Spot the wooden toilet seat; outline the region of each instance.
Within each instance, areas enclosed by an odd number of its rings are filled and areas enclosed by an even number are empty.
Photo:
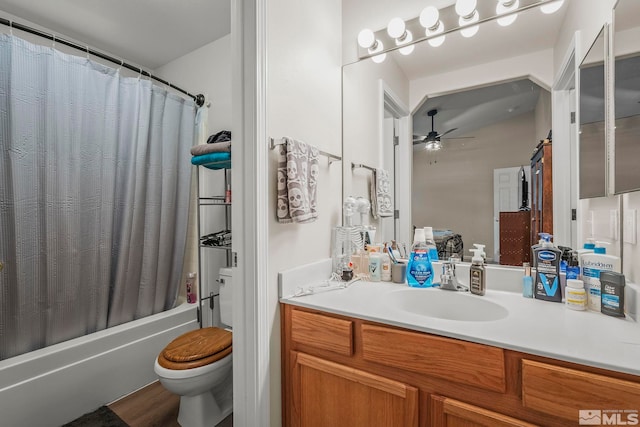
[[[191,369],[204,366],[220,360],[232,352],[232,333],[226,330],[215,327],[209,327],[200,329],[193,330],[179,336],[169,343],[160,353],[158,357],[158,364],[166,369],[179,370]]]

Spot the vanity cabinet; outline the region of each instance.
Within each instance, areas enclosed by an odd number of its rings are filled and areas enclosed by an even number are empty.
[[[283,425],[295,427],[324,426],[417,426],[421,427],[462,426],[556,426],[579,425],[579,410],[640,410],[640,377],[523,353],[492,346],[444,337],[282,303],[281,308],[283,379]]]

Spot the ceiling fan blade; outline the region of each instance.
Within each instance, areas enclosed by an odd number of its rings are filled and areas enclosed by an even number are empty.
[[[438,137],[441,137],[445,135],[458,129],[459,128],[453,128],[451,129],[450,129],[441,134],[438,135]]]

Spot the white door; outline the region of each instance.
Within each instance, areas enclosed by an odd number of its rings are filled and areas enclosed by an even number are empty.
[[[515,212],[519,210],[521,203],[519,195],[520,181],[519,177],[521,166],[516,167],[494,169],[494,252],[493,257],[495,262],[499,262],[500,247],[499,242],[500,238],[499,233],[500,224],[499,223],[499,212]],[[525,174],[527,178],[527,182],[530,183],[530,166],[524,166]]]

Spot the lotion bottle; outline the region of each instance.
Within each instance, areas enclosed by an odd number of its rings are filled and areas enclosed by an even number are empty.
[[[604,245],[608,245],[610,243],[598,241],[593,253],[586,253],[582,255],[582,263],[581,267],[582,275],[582,279],[585,284],[588,300],[588,309],[599,312],[601,311],[601,290],[600,273],[607,271],[620,273],[621,267],[620,258],[613,255],[607,255]]]

